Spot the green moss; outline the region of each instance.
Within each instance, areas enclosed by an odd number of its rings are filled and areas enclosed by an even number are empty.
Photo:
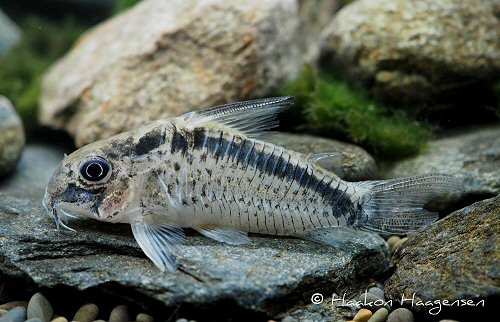
[[[423,147],[431,135],[430,127],[411,119],[403,111],[392,111],[386,107],[369,99],[367,95],[361,91],[351,88],[345,83],[331,76],[317,73],[310,68],[306,68],[302,76],[297,80],[286,87],[285,93],[297,96],[297,105],[302,107],[305,113],[309,128],[326,134],[330,136],[339,136],[364,147],[379,157],[391,159],[404,157],[418,153]]]
[[[51,63],[64,54],[83,31],[84,27],[71,20],[60,23],[49,22],[35,16],[29,16],[19,23],[23,32],[21,42],[4,56],[0,58],[0,94],[4,95],[11,100],[22,118],[28,133],[36,124],[36,118],[41,76]]]
[[[119,13],[137,4],[137,3],[141,1],[142,0],[118,0],[116,6],[115,13]]]

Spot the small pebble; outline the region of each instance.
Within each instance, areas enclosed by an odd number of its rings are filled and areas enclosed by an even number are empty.
[[[25,321],[26,322],[41,322],[43,321],[38,318],[31,318]]]
[[[460,322],[456,320],[445,319],[438,321],[441,322]]]
[[[380,299],[386,300],[385,299],[385,295],[383,290],[377,287],[372,287],[368,289],[368,293],[370,293],[376,296]]]
[[[108,321],[102,320],[95,320],[92,322],[106,322]],[[73,322],[73,321],[72,320],[72,322]]]
[[[125,305],[119,305],[112,310],[110,315],[109,322],[129,322],[130,320],[128,307]]]
[[[282,322],[296,322],[298,321],[294,318],[290,316],[288,316],[284,317],[281,321]]]
[[[398,236],[390,236],[387,240],[387,244],[388,244],[391,251],[395,250],[394,249],[394,246],[399,242],[401,238]]]
[[[15,307],[2,316],[1,321],[4,322],[24,322],[26,319],[26,315],[27,309],[23,307]]]
[[[189,322],[187,319],[181,318],[177,320],[175,321],[177,322]]]
[[[0,309],[0,317],[4,315],[4,314],[8,312],[8,311],[4,309]]]
[[[27,315],[28,319],[37,318],[44,322],[48,322],[51,320],[53,313],[53,309],[51,305],[47,299],[40,293],[35,293],[31,298],[28,304],[27,311]]]
[[[0,305],[0,309],[3,309],[8,311],[16,307],[25,307],[25,309],[28,305],[28,302],[24,301],[14,301],[10,302]]]
[[[377,310],[368,321],[369,322],[385,322],[389,314],[389,311],[385,308],[381,308]]]
[[[139,322],[154,322],[154,318],[151,316],[145,313],[139,313],[136,318],[136,321]]]
[[[356,314],[353,319],[353,321],[358,322],[367,322],[370,318],[372,316],[372,312],[370,310],[366,309],[360,309]]]
[[[68,322],[68,320],[64,317],[60,316],[55,318],[50,322]]]
[[[359,296],[358,300],[362,303],[361,305],[363,308],[376,310],[382,307],[386,307],[389,311],[390,307],[389,306],[384,299],[372,293],[366,292],[368,293],[363,293]]]
[[[389,322],[414,322],[414,318],[412,312],[409,310],[405,308],[399,308],[390,313],[386,321]]]
[[[394,245],[393,251],[395,251],[403,245],[403,243],[405,243],[408,239],[408,237],[405,237],[401,239]]]
[[[95,304],[91,303],[87,303],[80,307],[73,318],[72,321],[85,322],[90,322],[94,321],[97,317],[99,313],[99,307]]]

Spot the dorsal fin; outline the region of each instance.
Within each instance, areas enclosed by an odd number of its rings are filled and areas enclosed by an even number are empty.
[[[293,102],[295,98],[288,96],[280,97],[268,98],[227,104],[206,109],[187,113],[181,116],[188,124],[192,128],[205,124],[212,123],[216,123],[234,129],[243,134],[249,137],[256,137],[262,135],[264,131],[278,126],[278,121],[276,118],[277,113],[281,112],[289,107]]]

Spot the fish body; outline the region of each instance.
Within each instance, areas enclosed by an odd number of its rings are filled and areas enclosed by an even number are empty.
[[[404,233],[418,229],[436,220],[436,215],[422,209],[424,203],[439,194],[456,188],[456,183],[452,176],[437,174],[384,181],[347,182],[319,166],[316,161],[336,154],[304,155],[264,141],[261,137],[265,130],[276,126],[275,115],[293,102],[291,97],[280,97],[225,105],[156,121],[144,126],[88,145],[74,152],[62,161],[49,182],[43,203],[56,220],[57,225],[66,227],[61,219],[75,215],[94,218],[101,221],[127,223],[131,224],[134,236],[148,257],[162,270],[175,270],[174,247],[184,241],[183,228],[193,228],[207,237],[231,244],[241,244],[249,241],[247,233],[294,236],[332,245],[340,243],[342,236],[338,227],[348,227],[386,233]]]

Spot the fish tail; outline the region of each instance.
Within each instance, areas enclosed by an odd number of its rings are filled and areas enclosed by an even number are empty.
[[[438,213],[424,209],[424,205],[434,198],[444,194],[457,192],[462,189],[460,182],[454,177],[450,175],[434,173],[425,175],[386,180],[355,183],[364,188],[360,189],[365,191],[364,202],[362,208],[361,218],[358,222],[361,229],[372,231],[384,234],[405,234],[412,231],[417,231],[438,219]]]

